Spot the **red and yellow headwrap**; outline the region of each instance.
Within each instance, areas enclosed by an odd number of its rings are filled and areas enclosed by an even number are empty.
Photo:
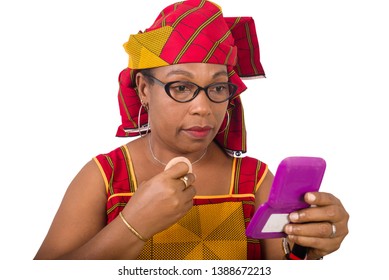
[[[117,131],[117,137],[139,136],[138,122],[141,127],[147,126],[148,120],[148,113],[143,109],[138,121],[138,114],[141,104],[137,91],[134,76],[140,69],[144,69],[184,63],[209,63],[226,65],[229,76],[229,81],[237,85],[238,89],[234,97],[229,101],[228,110],[230,117],[230,121],[227,125],[227,116],[221,126],[222,133],[216,135],[215,140],[228,151],[246,153],[246,134],[243,109],[239,95],[247,88],[239,77],[247,77],[264,76],[264,71],[260,62],[260,55],[254,20],[250,17],[224,17],[219,6],[209,1],[201,0],[189,0],[173,4],[165,8],[159,15],[152,26],[144,31],[130,36],[124,47],[129,56],[128,67],[119,74],[119,104],[122,122]]]

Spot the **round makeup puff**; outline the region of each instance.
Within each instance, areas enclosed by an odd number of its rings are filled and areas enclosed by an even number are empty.
[[[190,161],[185,157],[176,157],[172,159],[166,164],[165,170],[169,169],[170,168],[176,164],[180,162],[183,162],[187,164],[189,169],[188,173],[192,173],[192,165]]]

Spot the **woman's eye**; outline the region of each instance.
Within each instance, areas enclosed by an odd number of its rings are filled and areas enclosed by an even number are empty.
[[[217,92],[224,91],[226,88],[223,86],[219,86],[215,87],[215,88]]]
[[[191,93],[193,90],[193,85],[185,83],[175,83],[170,86],[170,90],[175,93]]]
[[[179,91],[184,91],[189,89],[185,86],[183,85],[182,85],[180,86],[178,86],[177,89]]]
[[[209,87],[209,92],[213,93],[214,94],[218,94],[223,93],[221,94],[228,93],[229,90],[228,89],[225,85],[216,85],[214,86],[210,88]]]

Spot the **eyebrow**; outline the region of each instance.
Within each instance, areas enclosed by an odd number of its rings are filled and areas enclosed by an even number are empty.
[[[174,75],[182,75],[186,76],[190,78],[194,78],[194,75],[191,73],[187,71],[178,69],[172,71],[167,74],[167,77]],[[228,74],[227,72],[222,70],[222,71],[217,72],[213,74],[212,78],[216,78],[220,76],[224,76],[228,78]]]

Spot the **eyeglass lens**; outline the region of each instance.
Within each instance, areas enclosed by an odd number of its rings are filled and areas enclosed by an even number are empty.
[[[184,82],[179,81],[166,84],[166,88],[169,92],[169,95],[174,99],[178,101],[183,102],[191,100],[197,96],[199,92],[203,89],[205,90],[207,95],[212,101],[217,102],[223,102],[229,99],[231,95],[235,93],[236,89],[234,85],[230,83],[225,82],[221,83],[215,83],[203,88],[193,83],[189,82]]]

